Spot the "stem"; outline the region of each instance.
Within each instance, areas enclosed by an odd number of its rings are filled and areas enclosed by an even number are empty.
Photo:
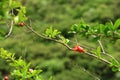
[[[8,32],[6,36],[5,34],[5,38],[9,37],[12,32],[13,26],[13,21],[12,19],[10,26],[9,32]]]
[[[115,63],[116,61],[118,65],[120,63],[112,56],[108,54],[106,54],[104,55],[108,56],[114,60],[115,60]]]
[[[49,40],[51,40],[59,43],[63,45],[69,49],[69,50],[73,51],[71,47],[65,43],[61,41],[48,37],[42,35],[33,30],[31,26],[25,24],[26,27],[36,35],[39,37]],[[112,63],[102,58],[100,58],[93,54],[88,52],[85,52],[86,54],[90,56],[98,59],[108,64],[110,64]]]
[[[39,37],[49,40],[51,40],[59,43],[65,46],[70,50],[72,50],[72,48],[70,46],[63,42],[49,37],[44,36],[40,34],[33,30],[34,29],[30,26],[25,24],[26,27],[35,34]]]
[[[49,38],[48,38],[44,36],[43,36],[35,31],[33,30],[31,26],[25,24],[26,27],[35,34],[39,37],[46,39],[51,39]]]
[[[98,42],[102,50],[102,53],[105,54],[106,53],[101,42],[101,40],[98,40]]]
[[[88,52],[85,52],[86,54],[90,56],[98,59],[108,64],[110,64],[112,63],[102,58],[100,58],[95,55]]]
[[[81,69],[89,75],[91,76],[96,80],[100,80],[97,76],[93,76],[96,74],[93,74],[84,68],[80,67]]]
[[[78,46],[77,36],[75,35],[74,35],[75,40]]]
[[[98,40],[98,42],[102,50],[102,53],[107,56],[111,58],[117,62],[119,65],[119,62],[112,56],[107,53],[106,53],[100,40]]]

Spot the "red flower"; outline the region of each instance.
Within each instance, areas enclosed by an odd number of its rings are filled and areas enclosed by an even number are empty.
[[[73,48],[73,51],[78,51],[76,52],[84,53],[85,52],[84,48],[81,47],[77,45]]]

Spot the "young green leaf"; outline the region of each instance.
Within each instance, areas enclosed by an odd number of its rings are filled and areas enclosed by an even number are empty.
[[[49,80],[53,80],[53,79],[52,75],[49,79]]]
[[[103,33],[105,29],[105,26],[102,24],[100,24],[99,27],[100,33]]]
[[[46,35],[47,36],[53,38],[54,38],[61,33],[61,32],[57,30],[53,30],[52,25],[50,28],[46,29],[45,33]]]
[[[117,60],[113,59],[112,58],[110,66],[112,67],[113,66],[119,66],[120,64]]]
[[[12,2],[12,0],[9,0],[9,6],[11,6]]]
[[[75,24],[73,25],[72,25],[70,33],[77,33],[79,31],[78,26],[79,25]]]
[[[102,47],[98,46],[96,52],[96,54],[100,59],[101,55],[101,48]]]
[[[112,71],[116,72],[116,71],[120,70],[116,67],[112,67]]]
[[[106,28],[107,26],[109,30],[113,31],[114,29],[113,24],[110,20],[110,22],[108,22],[105,24]]]
[[[64,38],[66,37],[60,36],[59,37],[61,40],[62,41],[67,44],[69,41],[69,39]]]
[[[120,25],[120,19],[116,20],[116,22],[114,24],[114,30],[118,28]]]
[[[52,29],[52,25],[49,29],[48,27],[45,32],[46,36],[51,37],[52,37],[52,34],[53,30]]]
[[[60,31],[56,30],[54,30],[52,34],[52,38],[54,38],[61,33]]]

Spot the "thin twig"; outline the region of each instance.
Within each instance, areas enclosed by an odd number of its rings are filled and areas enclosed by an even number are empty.
[[[79,69],[77,70],[79,70],[92,77],[93,78],[95,79],[93,80],[100,80],[100,78],[94,73],[93,73],[81,66],[78,65],[80,64],[78,64],[73,61],[72,62],[72,66],[76,66],[74,67]]]
[[[8,33],[7,34],[6,36],[5,34],[5,38],[9,37],[11,35],[13,27],[13,19],[10,24],[10,28]]]
[[[100,39],[99,41],[98,39],[98,42],[102,50],[102,53],[105,54],[106,54],[106,53],[103,46]]]
[[[101,41],[99,39],[98,42],[102,50],[102,53],[107,56],[111,58],[117,62],[119,65],[119,62],[112,56],[107,53],[106,53],[104,49]]]
[[[35,34],[39,37],[46,39],[52,39],[47,37],[46,37],[40,34],[33,30],[34,29],[30,26],[25,24],[26,27]]]
[[[108,61],[95,55],[88,52],[85,52],[86,54],[92,57],[97,58],[97,59],[102,61],[108,64],[110,64],[112,63]]]
[[[93,76],[95,75],[93,74],[84,68],[80,67],[81,69],[89,75],[91,76],[96,80],[100,80],[97,76]]]
[[[78,46],[78,42],[77,37],[78,36],[74,35],[75,41],[77,44]]]

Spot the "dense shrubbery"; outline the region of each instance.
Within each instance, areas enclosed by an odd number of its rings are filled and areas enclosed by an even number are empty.
[[[61,46],[60,44],[52,42],[39,38],[31,33],[30,31],[26,30],[26,28],[14,26],[11,34],[10,37],[2,41],[2,37],[1,36],[0,46],[10,51],[10,52],[17,53],[14,55],[18,58],[22,55],[26,62],[31,61],[33,68],[37,66],[41,69],[43,70],[43,77],[48,79],[52,74],[54,80],[83,80],[81,79],[88,80],[98,78],[105,80],[115,80],[120,78],[119,74],[120,74],[119,72],[112,72],[110,67],[107,65],[101,62],[86,55],[76,54],[67,50],[67,48]],[[86,1],[88,0],[55,0],[57,1],[51,0],[41,0],[43,1],[35,0],[21,0],[24,6],[25,5],[27,9],[27,14],[28,16],[31,20],[31,26],[32,24],[34,30],[41,34],[44,33],[46,28],[52,25],[54,29],[55,28],[60,30],[63,36],[64,36],[71,39],[69,45],[73,46],[77,44],[74,37],[72,33],[69,37],[67,32],[69,31],[72,24],[79,23],[82,18],[85,22],[91,23],[89,24],[94,25],[98,25],[98,22],[103,23],[108,22],[106,21],[112,20],[114,23],[116,19],[120,17],[119,10],[120,4],[119,6],[120,1],[118,0],[92,0]],[[119,53],[120,47],[119,49],[120,40],[114,41],[114,40],[115,38],[110,40],[103,39],[103,43],[105,47],[105,50],[115,57],[119,60]],[[95,47],[99,45],[96,45],[91,38],[86,40],[87,39],[82,36],[87,35],[85,34],[81,36],[77,35],[76,37],[79,44],[84,45],[91,48],[97,48]],[[1,77],[4,75],[9,74],[9,67],[5,65],[8,63],[3,64],[5,63],[4,62],[1,58],[0,68],[1,72],[0,71]],[[6,25],[2,24],[0,26],[0,35],[3,36],[8,31]],[[1,18],[1,16],[0,17],[0,23],[4,23]],[[111,44],[111,40],[115,42],[112,43]],[[0,14],[0,15],[2,14],[1,9]],[[22,20],[21,18],[19,22]],[[5,11],[6,9],[2,10]],[[10,23],[9,21],[8,26]]]

